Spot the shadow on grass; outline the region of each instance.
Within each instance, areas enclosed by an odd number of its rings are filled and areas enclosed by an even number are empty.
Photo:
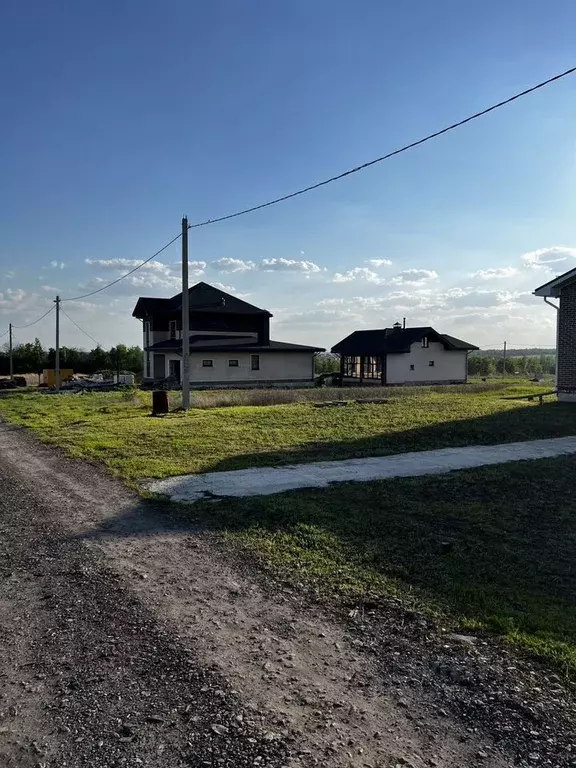
[[[576,435],[576,407],[570,404],[554,402],[530,406],[477,417],[453,421],[446,421],[403,431],[394,431],[376,435],[335,442],[329,441],[314,443],[307,442],[295,447],[259,451],[228,457],[213,464],[205,471],[225,471],[258,466],[275,466],[316,461],[387,455],[449,447],[460,447],[468,445],[484,445],[565,436]],[[370,419],[373,407],[385,409],[386,405],[366,406],[365,411],[359,418]]]
[[[200,526],[217,529],[288,580],[312,586],[318,593],[357,601],[396,598],[410,608],[452,617],[461,628],[483,628],[498,632],[545,659],[576,681],[576,456],[521,462],[436,476],[335,485],[328,488],[180,507],[146,500],[92,535],[97,536],[152,535],[167,529],[189,533]],[[431,448],[507,442],[576,434],[576,406],[552,403],[396,433],[318,445],[318,459],[372,456]],[[293,463],[315,459],[309,443],[288,451],[246,454],[215,463],[213,470],[231,470],[239,467]]]
[[[574,492],[576,457],[514,463],[446,475],[339,485],[316,491],[292,492],[264,497],[197,505],[189,512],[222,529],[232,538],[291,581],[309,583],[319,592],[358,600],[397,597],[410,608],[453,616],[461,627],[470,629],[485,628],[504,635],[560,667],[576,680],[576,496]]]

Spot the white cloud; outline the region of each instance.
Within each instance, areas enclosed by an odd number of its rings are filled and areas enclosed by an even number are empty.
[[[210,266],[218,271],[225,273],[244,272],[253,270],[256,266],[254,262],[234,258],[224,257],[210,263]]]
[[[260,271],[284,271],[306,273],[308,274],[321,272],[321,268],[316,264],[310,261],[302,260],[293,260],[282,258],[274,258],[270,259],[263,259],[259,265]]]
[[[56,293],[58,292],[58,288],[48,285],[44,285],[40,286],[42,290],[48,292]]]
[[[14,278],[16,274],[15,271],[12,270],[5,272],[4,277],[6,279],[12,279]]]
[[[366,263],[375,268],[378,268],[392,266],[393,262],[388,259],[371,259],[366,261]]]
[[[434,270],[420,269],[410,269],[400,272],[399,274],[392,278],[390,282],[394,284],[422,284],[428,281],[434,280],[438,278],[438,274]]]
[[[495,268],[477,271],[470,274],[470,278],[477,278],[481,280],[503,279],[512,277],[517,275],[519,271],[517,268],[510,266],[507,267]]]
[[[178,275],[161,275],[153,273],[141,273],[137,272],[125,278],[125,282],[134,287],[143,288],[166,289],[171,291],[181,289],[181,277]]]
[[[311,310],[284,314],[283,316],[282,311],[276,313],[279,317],[278,324],[296,326],[307,325],[316,326],[320,325],[325,326],[331,326],[336,323],[345,322],[351,324],[364,325],[362,314],[343,309],[313,309]]]
[[[142,262],[136,259],[130,259],[118,258],[116,259],[86,259],[85,262],[92,266],[96,266],[102,269],[116,271],[121,274],[129,271],[139,266]],[[180,274],[180,263],[168,264],[158,261],[153,260],[141,266],[138,271],[155,272],[167,275]],[[202,261],[189,261],[189,270],[190,274],[200,274],[206,269],[206,262]]]
[[[576,258],[576,248],[572,247],[558,246],[535,250],[527,253],[522,256],[523,265],[527,268],[534,269],[548,268],[548,265],[566,262],[567,260]]]
[[[63,270],[66,267],[65,262],[56,260],[52,260],[50,263],[50,268]]]
[[[333,282],[340,283],[352,281],[357,279],[361,279],[380,284],[382,281],[375,272],[363,267],[356,267],[344,273],[334,273]]]

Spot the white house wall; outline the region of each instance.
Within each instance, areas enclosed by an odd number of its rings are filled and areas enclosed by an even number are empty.
[[[465,381],[467,377],[467,352],[463,351],[446,350],[441,343],[430,341],[428,349],[423,347],[421,341],[412,343],[410,353],[394,354],[388,354],[386,361],[386,383],[391,384],[460,381]],[[434,361],[434,366],[430,366],[430,361]],[[412,364],[415,370],[409,369]]]
[[[259,370],[252,370],[251,363],[251,353],[241,352],[206,352],[204,353],[191,353],[190,358],[190,380],[192,384],[207,383],[250,382],[311,381],[314,377],[314,357],[312,353],[259,352],[260,366]],[[168,375],[170,359],[181,360],[180,355],[166,354],[166,375]],[[201,364],[203,360],[213,360],[213,367],[205,367]],[[229,366],[229,360],[238,360],[238,366]]]

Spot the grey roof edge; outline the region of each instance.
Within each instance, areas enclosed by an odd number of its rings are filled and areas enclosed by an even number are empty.
[[[209,344],[197,347],[191,346],[191,352],[270,352],[274,353],[285,352],[324,352],[326,348],[282,342],[271,340],[269,344],[260,344],[257,342],[246,343],[214,345]],[[149,351],[180,352],[182,346],[179,340],[166,340],[154,344],[144,348],[145,351]]]
[[[558,297],[562,288],[569,283],[576,281],[576,267],[564,273],[553,278],[537,288],[533,291],[533,295],[541,297]]]

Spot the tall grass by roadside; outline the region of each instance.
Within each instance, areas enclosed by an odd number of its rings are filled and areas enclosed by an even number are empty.
[[[243,389],[199,390],[191,392],[191,407],[204,409],[242,406],[259,406],[336,401],[364,401],[411,396],[421,396],[431,393],[479,394],[485,392],[498,392],[518,384],[520,394],[528,391],[524,382],[505,380],[487,382],[475,382],[459,385],[411,386],[391,387],[370,386],[356,387],[297,388],[287,389],[276,388],[256,389]],[[174,400],[178,400],[178,393],[170,393]]]

